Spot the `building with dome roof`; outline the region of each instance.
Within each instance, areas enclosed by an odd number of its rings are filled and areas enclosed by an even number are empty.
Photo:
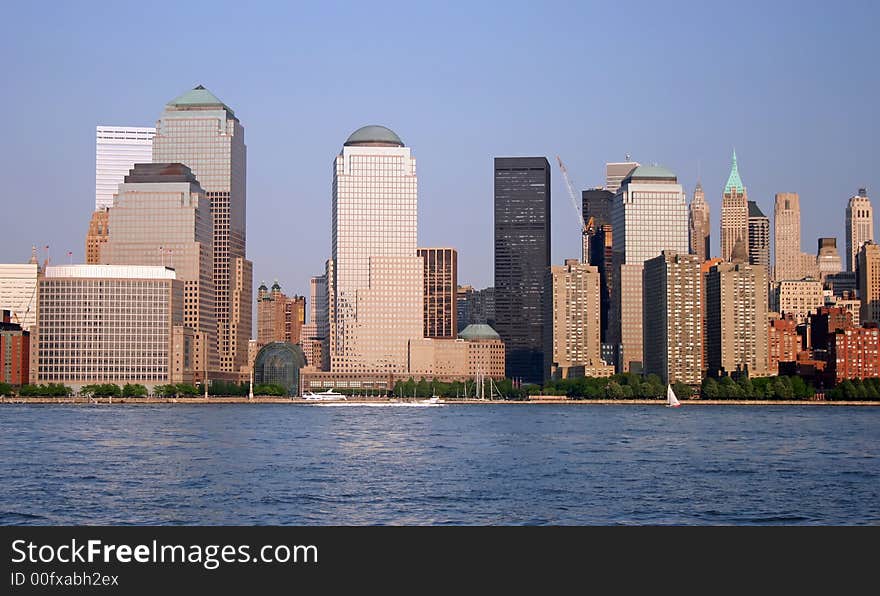
[[[241,367],[248,365],[248,342],[252,334],[252,263],[246,257],[246,183],[247,151],[244,139],[244,128],[232,109],[202,85],[198,85],[168,102],[158,122],[153,140],[153,163],[181,163],[189,167],[203,190],[211,207],[213,227],[213,270],[217,326],[216,341],[220,372],[229,380],[238,379]]]
[[[424,338],[423,259],[417,255],[417,190],[416,160],[397,134],[385,126],[369,125],[358,129],[348,137],[333,164],[331,234],[332,254],[327,266],[330,369],[333,373],[401,373],[407,370],[409,340]]]
[[[665,167],[654,165],[642,165],[633,169],[624,179],[615,196],[612,208],[612,226],[614,235],[612,283],[612,303],[609,315],[609,341],[616,349],[617,371],[622,372],[641,372],[643,361],[643,268],[645,261],[658,256],[665,250],[687,255],[689,251],[688,215],[686,196],[674,173]]]

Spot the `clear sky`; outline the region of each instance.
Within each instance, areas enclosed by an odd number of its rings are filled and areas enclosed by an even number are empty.
[[[802,209],[802,249],[815,254],[817,236],[836,236],[843,257],[845,201],[863,185],[880,208],[878,152],[880,89],[877,38],[880,10],[877,2],[505,2],[115,2],[15,3],[5,6],[0,41],[4,133],[0,153],[2,200],[0,262],[26,261],[32,245],[50,245],[54,263],[84,259],[84,240],[94,203],[95,125],[153,126],[167,101],[201,83],[233,108],[245,127],[248,150],[248,257],[254,261],[255,285],[278,278],[287,293],[308,293],[308,276],[321,273],[330,251],[330,164],[350,132],[365,124],[384,124],[397,132],[418,158],[420,246],[453,246],[459,249],[459,281],[481,287],[493,284],[492,158],[498,155],[546,155],[552,164],[552,262],[579,255],[579,231],[554,155],[561,155],[578,189],[602,184],[605,161],[622,161],[626,152],[643,163],[660,163],[677,173],[690,198],[699,171],[712,211],[712,250],[718,252],[720,200],[734,146],[748,194],[771,219],[774,192],[799,191]]]

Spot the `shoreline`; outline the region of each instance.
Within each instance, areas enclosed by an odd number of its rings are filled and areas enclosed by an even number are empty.
[[[208,398],[200,397],[158,398],[144,397],[91,398],[77,397],[0,397],[0,404],[20,405],[27,404],[52,405],[170,405],[174,404],[207,405],[230,404],[280,404],[310,406],[339,402],[319,402],[296,398],[272,397],[257,397],[253,399],[237,396],[224,397],[214,396]],[[443,405],[530,405],[534,406],[553,405],[650,405],[665,406],[666,399],[634,399],[630,400],[594,399],[575,400],[570,399],[522,400],[482,400],[449,398]],[[880,406],[880,401],[835,401],[813,400],[681,400],[682,406],[720,405],[773,406]],[[351,399],[344,402],[351,405],[362,404],[395,403],[388,399]],[[408,402],[416,402],[421,400],[402,400]]]

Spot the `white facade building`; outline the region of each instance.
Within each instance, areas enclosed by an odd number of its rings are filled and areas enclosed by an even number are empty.
[[[345,143],[342,152],[334,159],[332,195],[332,256],[328,267],[331,370],[335,372],[405,372],[407,368],[407,347],[409,339],[423,338],[423,259],[417,256],[417,188],[416,163],[410,151],[393,131],[381,126],[366,126],[354,132]]]
[[[151,163],[153,138],[156,129],[152,127],[127,127],[98,125],[96,129],[96,146],[95,207],[96,211],[112,207],[113,199],[118,187],[135,163]]]
[[[12,322],[21,325],[24,330],[30,331],[36,322],[37,304],[38,265],[34,263],[26,264],[0,264],[0,310],[11,310]]]

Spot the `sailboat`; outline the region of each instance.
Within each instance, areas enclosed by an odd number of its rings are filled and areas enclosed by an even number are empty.
[[[667,391],[667,402],[666,407],[676,408],[681,406],[681,404],[677,398],[674,391],[671,386],[671,384],[668,384]]]

